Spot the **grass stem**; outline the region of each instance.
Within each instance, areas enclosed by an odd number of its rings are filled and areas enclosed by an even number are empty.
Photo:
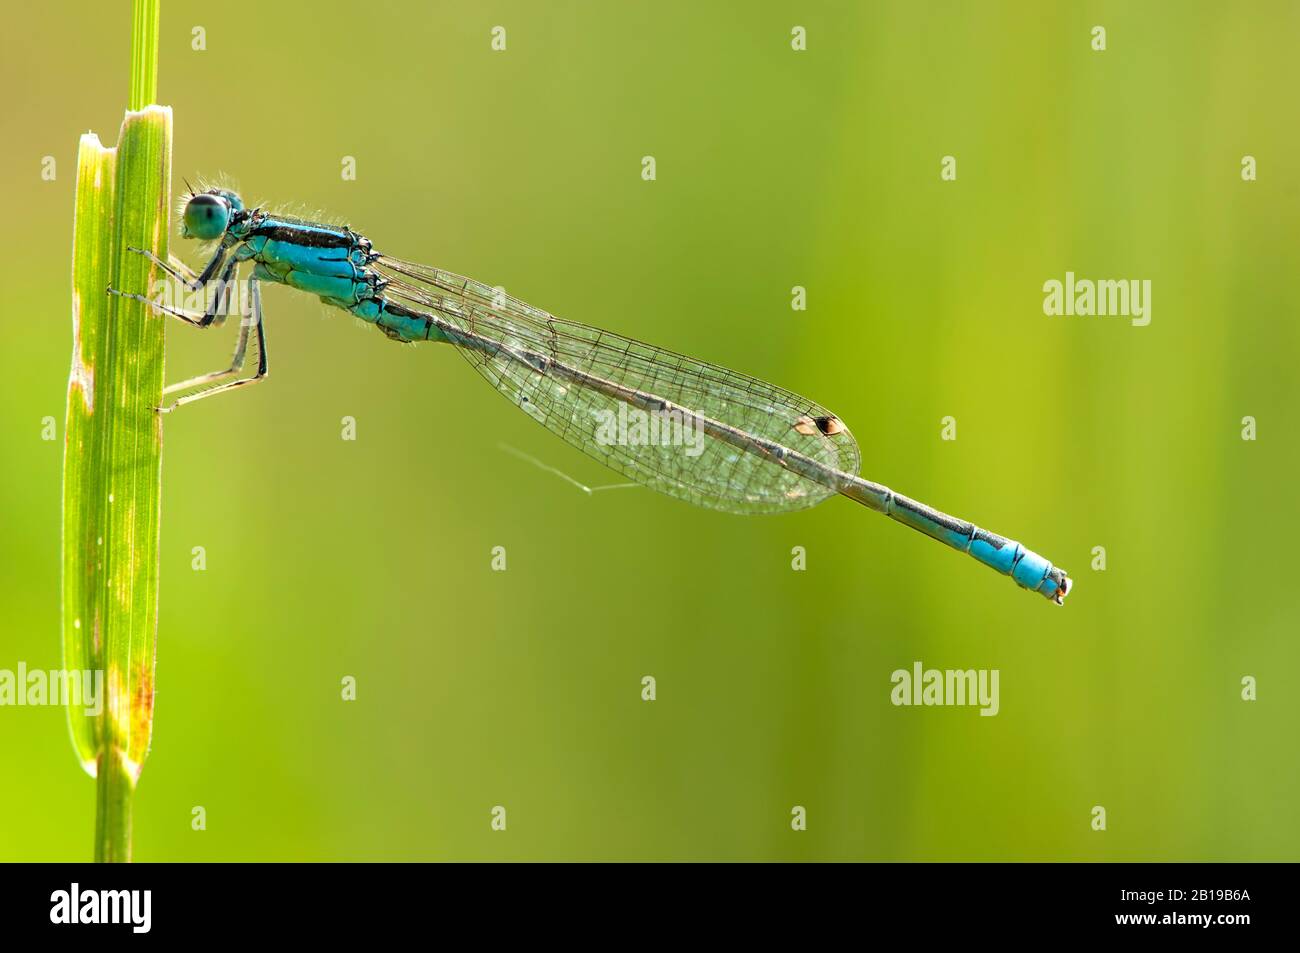
[[[103,862],[130,860],[132,798],[152,737],[159,566],[162,428],[158,412],[162,394],[164,319],[145,303],[106,294],[108,286],[153,295],[158,272],[148,259],[128,249],[140,247],[166,259],[171,181],[171,110],[151,104],[156,92],[159,0],[135,0],[131,100],[115,149],[106,149],[92,133],[81,138],[74,224],[73,299],[73,349],[65,432],[63,536],[63,641],[65,670],[98,673],[98,698],[69,694],[68,714],[72,741],[82,766],[97,779],[95,859]]]

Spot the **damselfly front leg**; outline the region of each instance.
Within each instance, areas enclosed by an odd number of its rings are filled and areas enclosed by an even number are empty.
[[[228,253],[227,249],[221,247],[206,266],[201,274],[197,273],[184,262],[172,255],[166,262],[149,250],[128,246],[128,251],[144,256],[176,280],[182,282],[188,291],[196,291],[205,286],[217,272]]]
[[[157,311],[176,317],[192,325],[202,328],[207,328],[215,323],[219,324],[224,317],[223,308],[229,301],[229,287],[233,280],[239,264],[238,260],[231,255],[217,284],[216,293],[208,304],[204,313],[199,314],[167,306],[138,293],[124,292],[110,287],[106,290],[109,294],[127,298],[148,304]],[[215,270],[213,266],[219,266],[226,256],[224,251],[219,253],[205,270],[204,274]],[[211,278],[205,278],[197,287],[188,289],[195,291],[206,287],[210,282]],[[161,264],[155,256],[150,255],[151,259]],[[162,265],[170,274],[170,266]]]
[[[164,389],[163,394],[172,393],[206,383],[217,381],[236,375],[242,370],[250,328],[255,326],[258,346],[258,367],[253,376],[226,382],[182,397],[170,404],[159,408],[159,412],[168,413],[183,405],[264,380],[268,375],[268,364],[259,284],[256,277],[250,277],[249,284],[250,314],[240,321],[240,334],[235,354],[230,367],[171,385]]]
[[[215,279],[216,288],[203,314],[170,307],[137,294],[119,291],[110,287],[108,293],[147,303],[158,312],[170,315],[200,329],[221,325],[231,306],[237,272],[240,262],[237,255],[225,248],[220,249],[198,275],[178,258],[166,263],[152,252],[130,247],[131,252],[143,255],[190,291],[206,291],[220,268],[220,278]],[[268,374],[268,369],[259,285],[256,278],[251,278],[248,285],[250,305],[249,314],[241,318],[239,334],[234,355],[228,367],[169,385],[162,392],[166,395],[225,380],[236,375],[243,369],[251,327],[256,326],[259,357],[258,370],[252,377],[231,381],[182,397],[170,404],[157,408],[161,412],[169,412],[184,404],[265,379]]]
[[[145,257],[176,280],[183,283],[190,290],[196,290],[201,284],[198,273],[176,256],[172,255],[165,261],[151,251],[127,245],[127,251]]]

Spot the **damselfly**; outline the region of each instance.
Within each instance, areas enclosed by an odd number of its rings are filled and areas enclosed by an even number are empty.
[[[347,311],[401,342],[432,341],[452,344],[496,389],[562,439],[639,484],[698,505],[737,514],[792,511],[812,506],[835,494],[843,495],[969,555],[1060,605],[1072,584],[1065,572],[1023,546],[858,477],[860,458],[856,440],[837,416],[811,400],[746,375],[551,315],[470,278],[377,253],[369,240],[345,226],[323,224],[246,206],[233,190],[214,188],[189,195],[182,216],[182,237],[218,242],[215,252],[199,274],[174,258],[165,262],[152,252],[135,249],[193,292],[216,290],[203,312],[165,306],[142,295],[127,294],[201,328],[217,323],[242,264],[253,263],[247,285],[249,306],[231,367],[167,387],[166,394],[206,387],[181,397],[161,411],[264,380],[268,373],[259,281],[277,282],[318,296],[326,303]],[[241,376],[250,330],[256,333],[259,366],[251,376]]]

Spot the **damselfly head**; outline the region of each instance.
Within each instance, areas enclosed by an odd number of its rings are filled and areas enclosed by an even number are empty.
[[[181,237],[206,241],[218,238],[225,232],[234,213],[243,210],[243,203],[239,196],[232,191],[223,189],[212,189],[206,192],[191,196],[182,212]]]

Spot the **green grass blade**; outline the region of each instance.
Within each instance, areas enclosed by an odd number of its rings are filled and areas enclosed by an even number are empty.
[[[169,226],[171,111],[152,105],[125,117],[116,150],[104,150],[92,136],[83,138],[79,167],[74,244],[74,359],[69,392],[64,475],[64,652],[67,665],[103,671],[103,712],[87,718],[86,698],[68,706],[72,735],[79,759],[100,780],[96,859],[126,860],[130,849],[130,797],[149,749],[152,727],[158,592],[162,430],[158,413],[163,383],[163,319],[145,304],[104,293],[107,286],[149,293],[158,275],[148,260],[127,250],[128,246],[149,249],[166,258]]]
[[[68,393],[64,456],[62,629],[65,672],[93,672],[99,680],[91,693],[68,691],[68,717],[73,746],[84,769],[97,778],[96,861],[130,860],[132,796],[151,742],[158,602],[162,429],[158,412],[163,388],[164,320],[143,303],[105,293],[108,287],[151,295],[155,266],[128,248],[148,249],[166,259],[169,226],[172,114],[168,108],[151,105],[156,97],[160,0],[134,0],[130,104],[115,149],[105,148],[94,134],[83,135],[79,149],[73,249],[73,354]]]
[[[157,71],[160,11],[160,0],[133,0],[132,62],[129,110],[138,111],[157,100]]]
[[[103,600],[111,620],[105,645],[107,704],[121,742],[121,727],[128,731],[122,751],[136,776],[147,754],[152,726],[153,682],[158,592],[161,479],[162,424],[157,409],[162,401],[165,319],[143,303],[115,296],[110,299],[110,328],[106,358],[109,421],[104,471],[109,496]],[[115,288],[149,291],[158,277],[155,267],[142,256],[128,252],[127,246],[148,249],[166,259],[169,224],[171,110],[155,105],[126,116],[119,141],[115,187],[116,261]]]
[[[72,364],[68,387],[64,458],[63,549],[63,663],[65,671],[104,671],[99,649],[103,626],[99,607],[104,511],[97,504],[102,494],[96,490],[95,463],[101,455],[94,443],[101,434],[94,426],[96,379],[109,304],[103,290],[109,284],[113,263],[116,150],[103,147],[96,135],[87,133],[80,140],[74,224],[72,321],[73,339]],[[100,747],[99,723],[89,699],[69,693],[68,716],[73,745],[84,769],[94,776]]]
[[[171,110],[153,106],[126,115],[116,150],[104,149],[93,135],[84,137],[80,148],[74,236],[73,358],[68,395],[64,473],[64,600],[63,627],[65,667],[102,672],[101,712],[94,713],[93,699],[71,697],[68,712],[74,746],[82,765],[99,779],[97,860],[127,860],[130,848],[130,797],[148,752],[152,729],[158,595],[162,430],[158,412],[162,394],[164,320],[143,303],[105,294],[107,286],[149,293],[158,274],[147,258],[127,251],[129,245],[166,257],[169,225]]]

